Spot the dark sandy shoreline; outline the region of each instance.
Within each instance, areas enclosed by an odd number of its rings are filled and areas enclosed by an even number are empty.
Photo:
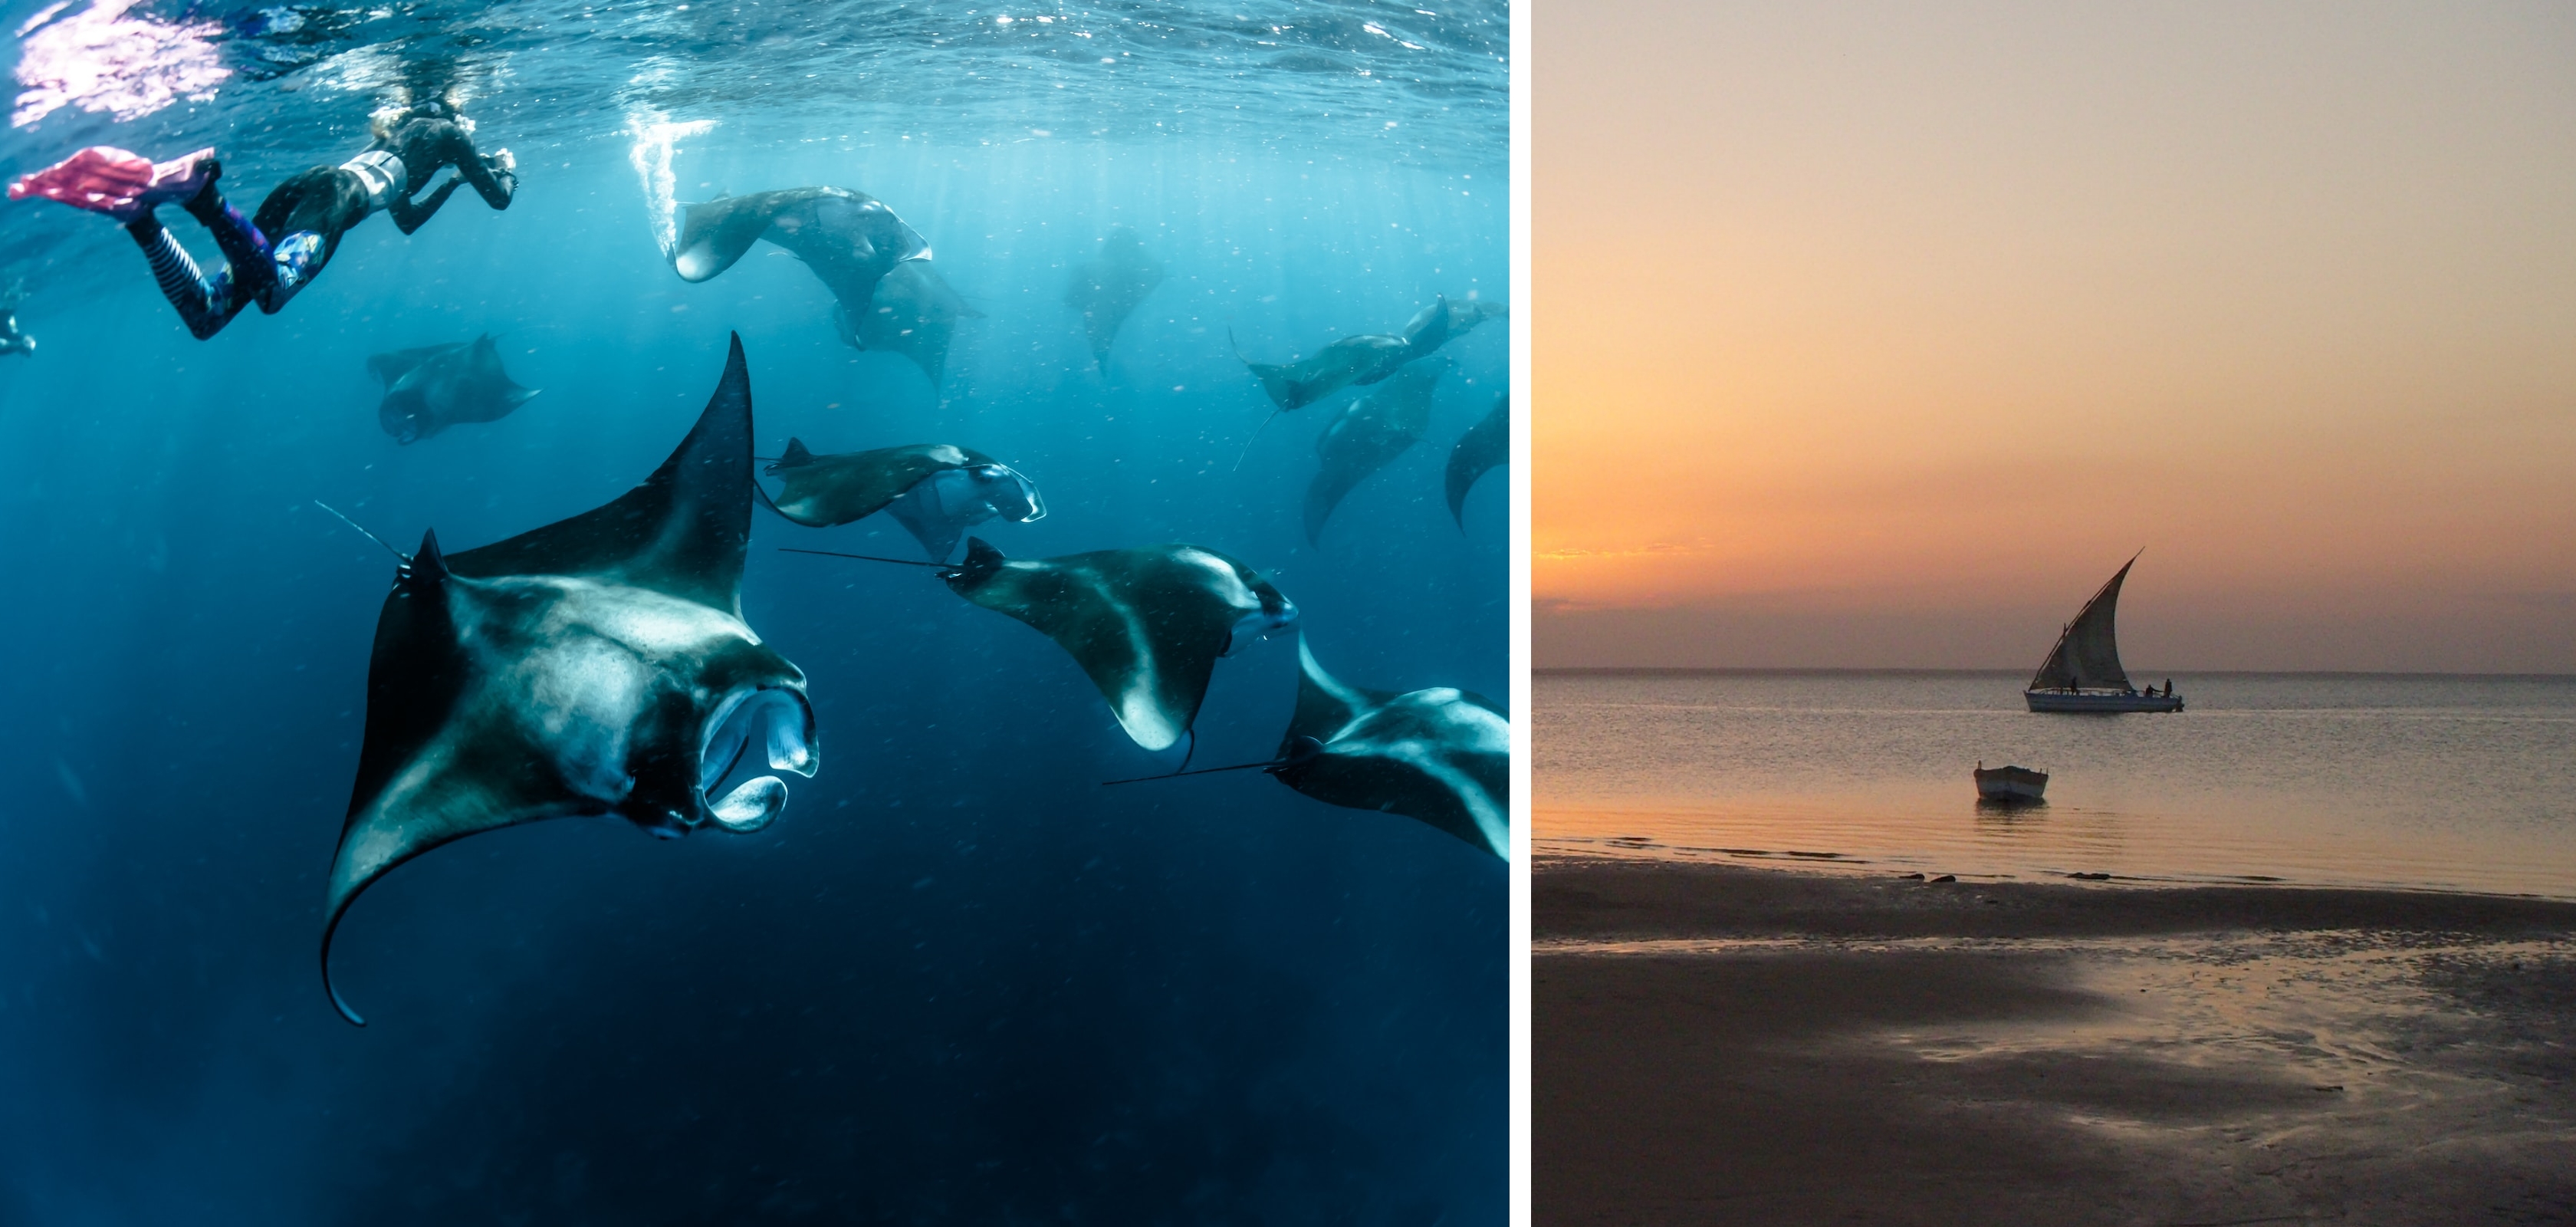
[[[2139,888],[2089,883],[1945,883],[1664,862],[1552,860],[1535,864],[1535,1200],[1540,1224],[1783,1223],[2576,1223],[2576,904],[2518,898],[2274,887]]]

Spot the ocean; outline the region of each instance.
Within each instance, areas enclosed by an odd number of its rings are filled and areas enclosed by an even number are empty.
[[[1537,855],[1660,857],[1864,872],[2036,880],[2097,873],[2136,884],[2246,882],[2466,891],[2576,898],[2576,677],[2182,674],[2173,680],[2188,709],[2172,715],[2064,716],[2027,713],[2020,696],[2024,673],[1768,672],[1542,673],[1533,682]],[[1979,762],[2050,771],[2045,804],[2018,809],[1980,804],[1970,774]]]
[[[0,358],[0,707],[11,799],[0,806],[0,1224],[942,1222],[1463,1224],[1501,1221],[1508,1177],[1507,866],[1424,823],[1313,802],[1255,771],[1104,789],[1181,763],[1138,747],[1064,649],[912,568],[781,553],[781,546],[920,557],[887,515],[816,530],[756,510],[741,604],[750,627],[808,676],[821,765],[765,831],[656,841],[617,817],[552,820],[472,836],[395,869],[351,908],[331,960],[366,1029],[335,1015],[315,969],[328,873],[358,764],[371,642],[395,561],[315,501],[408,550],[426,528],[460,551],[599,506],[651,473],[692,426],[741,336],[761,456],[948,441],[992,454],[1042,489],[1047,517],[972,530],[1014,558],[1188,541],[1243,559],[1297,603],[1307,644],[1337,678],[1380,691],[1451,685],[1509,701],[1506,491],[1488,477],[1453,522],[1441,483],[1450,448],[1505,388],[1509,326],[1498,320],[1448,342],[1422,441],[1352,490],[1312,545],[1300,515],[1322,428],[1360,389],[1279,417],[1236,353],[1278,363],[1346,334],[1396,331],[1437,296],[1502,303],[1510,286],[1505,6],[793,3],[246,5],[19,0],[5,9],[21,84],[0,166],[12,178],[96,143],[167,157],[211,144],[244,211],[285,174],[363,149],[370,110],[402,92],[455,84],[483,150],[512,149],[522,188],[505,213],[462,191],[414,235],[370,219],[287,309],[191,340],[114,224],[49,202],[0,205],[0,278],[38,352]],[[845,345],[818,277],[767,243],[711,281],[683,283],[656,244],[669,205],[814,184],[870,193],[918,231],[967,305],[940,382],[899,353]],[[369,355],[490,336],[511,380],[541,392],[510,415],[401,444],[380,423]],[[1297,698],[1298,647],[1286,634],[1221,660],[1196,726],[1193,767],[1268,759]],[[1122,225],[1167,272],[1096,364],[1067,283]],[[107,84],[39,90],[37,68],[123,49]],[[170,207],[162,218],[210,270],[218,259],[200,228]]]

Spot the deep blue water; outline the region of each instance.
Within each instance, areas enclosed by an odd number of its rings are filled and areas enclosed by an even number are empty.
[[[0,1223],[1497,1222],[1506,1203],[1506,867],[1421,823],[1313,803],[1255,772],[1102,790],[1176,760],[1139,751],[1061,649],[912,570],[774,553],[776,545],[909,554],[913,543],[881,518],[821,531],[758,515],[743,600],[749,624],[810,676],[823,762],[768,831],[657,842],[616,818],[553,821],[472,837],[395,870],[352,909],[333,960],[366,1030],[331,1012],[314,968],[325,880],[356,762],[369,646],[393,560],[311,504],[325,499],[390,539],[471,547],[602,504],[658,465],[707,401],[732,331],[746,344],[763,454],[795,435],[826,452],[939,440],[989,451],[1041,485],[1050,517],[977,530],[1015,557],[1187,540],[1276,571],[1324,665],[1360,686],[1508,692],[1504,483],[1488,478],[1453,527],[1439,489],[1447,449],[1504,386],[1505,324],[1454,341],[1428,437],[1348,498],[1316,550],[1299,528],[1314,435],[1351,392],[1278,421],[1229,469],[1269,406],[1226,342],[1273,361],[1346,333],[1393,330],[1436,293],[1503,298],[1508,282],[1502,7],[1225,6],[1177,23],[1158,7],[1040,8],[1093,37],[938,5],[728,5],[307,8],[293,39],[254,9],[134,10],[223,23],[217,96],[122,122],[69,107],[7,134],[0,169],[12,175],[98,141],[163,155],[215,143],[245,209],[285,172],[354,153],[392,64],[470,77],[481,146],[516,150],[525,187],[504,214],[464,194],[412,237],[371,219],[285,312],[190,340],[113,224],[51,204],[0,205],[0,281],[20,279],[36,357],[0,359],[0,766],[16,784],[0,807]],[[765,245],[713,282],[682,284],[656,251],[629,130],[641,115],[716,122],[674,155],[680,199],[825,182],[875,194],[934,243],[939,271],[973,303],[941,393],[901,357],[844,347],[819,282]],[[379,428],[366,355],[488,332],[535,399],[513,416],[400,447]],[[1281,637],[1222,663],[1199,723],[1199,765],[1266,758],[1294,702],[1296,646]],[[1113,223],[1134,226],[1171,275],[1128,323],[1102,377],[1062,296],[1070,265]],[[163,215],[211,266],[212,246],[173,208]]]

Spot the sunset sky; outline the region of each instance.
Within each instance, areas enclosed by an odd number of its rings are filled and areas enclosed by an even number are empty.
[[[1799,5],[1558,1],[1536,11],[1535,70],[1535,652],[1537,665],[2035,667],[2063,621],[2132,552],[2145,548],[2121,608],[2122,654],[2140,675],[2215,669],[2576,671],[2576,5]]]

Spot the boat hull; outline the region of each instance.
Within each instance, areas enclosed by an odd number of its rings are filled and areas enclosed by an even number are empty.
[[[2094,714],[2181,712],[2185,703],[2177,696],[2136,693],[2053,690],[2025,690],[2025,696],[2029,711],[2036,713],[2071,713]]]
[[[2032,804],[2044,800],[2044,791],[2050,777],[2046,773],[2012,766],[1991,769],[1978,768],[1973,774],[1981,801],[2005,804]]]

